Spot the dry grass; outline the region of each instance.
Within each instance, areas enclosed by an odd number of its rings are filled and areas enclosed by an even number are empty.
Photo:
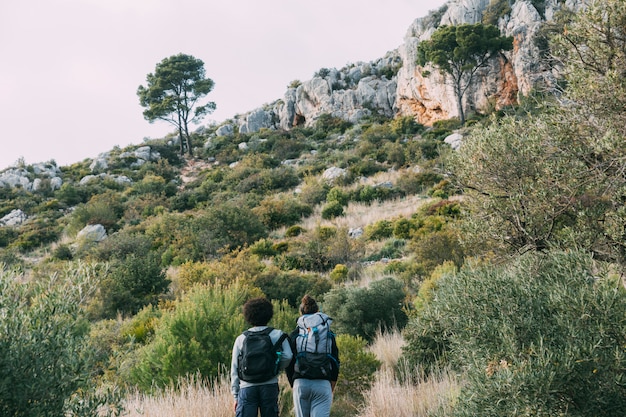
[[[181,381],[177,390],[167,389],[157,394],[151,395],[136,393],[130,395],[126,401],[127,416],[133,417],[231,417],[234,413],[234,401],[230,389],[230,384],[227,377],[222,377],[211,383],[204,382],[196,378]]]
[[[373,202],[372,204],[358,203],[350,203],[344,211],[344,215],[331,220],[325,220],[321,219],[321,207],[317,207],[313,215],[303,221],[302,226],[306,229],[312,229],[318,226],[331,226],[348,229],[362,227],[380,220],[402,217],[409,217],[416,212],[417,208],[430,200],[423,196],[413,195],[399,199],[380,202]]]
[[[377,359],[382,362],[382,370],[393,370],[400,358],[402,353],[402,347],[404,346],[405,342],[400,331],[398,330],[392,330],[394,331],[389,331],[383,334],[379,331],[371,345],[369,346],[369,350],[376,355]]]
[[[448,415],[460,386],[454,376],[446,373],[423,380],[416,384],[399,380],[389,368],[378,373],[377,379],[369,391],[365,393],[365,406],[357,417],[378,417],[383,416],[406,417],[425,417],[438,410],[443,411],[443,415]]]
[[[379,332],[369,348],[382,363],[381,369],[377,374],[376,380],[370,389],[364,393],[365,405],[357,417],[379,417],[383,416],[406,417],[418,417],[427,416],[437,410],[442,410],[445,416],[449,410],[459,389],[459,385],[455,377],[447,373],[433,376],[427,379],[415,377],[422,374],[419,369],[411,369],[401,361],[402,348],[405,342],[400,331],[396,330],[383,334]],[[401,367],[400,372],[396,372],[397,367]],[[398,373],[405,377],[397,377]],[[412,381],[418,380],[417,385]]]
[[[400,380],[393,371],[399,360],[404,342],[400,331],[393,331],[378,335],[370,348],[383,364],[371,389],[364,393],[365,403],[357,417],[424,417],[437,410],[443,410],[443,415],[447,415],[459,390],[459,384],[453,375],[445,373],[421,380],[416,384],[409,380]],[[224,376],[212,383],[202,382],[198,377],[180,381],[178,389],[167,389],[157,394],[151,395],[136,393],[129,396],[126,401],[127,417],[228,417],[234,415],[233,404],[228,377]],[[290,402],[291,394],[285,378],[282,374],[280,383],[283,389],[282,401],[287,401],[280,406],[283,410],[282,415],[290,415]],[[400,375],[411,375],[411,379],[420,374],[419,370],[404,369]]]

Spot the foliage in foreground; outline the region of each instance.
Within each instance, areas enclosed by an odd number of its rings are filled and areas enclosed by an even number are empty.
[[[432,298],[408,325],[406,333],[407,343],[404,356],[413,364],[430,365],[431,370],[446,364],[465,371],[468,382],[462,389],[453,416],[561,416],[620,416],[626,406],[626,293],[620,281],[592,261],[591,256],[573,251],[526,255],[507,267],[467,266],[457,274],[442,277],[433,291]]]
[[[22,282],[23,278],[20,274],[4,269],[4,265],[0,265],[0,353],[0,414],[4,416],[92,416],[99,408],[104,415],[119,415],[118,398],[114,393],[96,392],[96,383],[91,371],[95,368],[88,341],[89,325],[84,318],[83,303],[85,298],[93,289],[93,271],[83,265],[72,265],[73,270],[64,276],[54,275],[38,282]]]

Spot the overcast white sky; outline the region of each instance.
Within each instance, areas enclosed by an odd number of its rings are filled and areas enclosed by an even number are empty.
[[[144,137],[159,138],[172,131],[172,127],[164,122],[147,123],[143,118],[136,91],[163,58],[182,52],[199,58],[205,63],[206,75],[215,82],[215,88],[205,99],[216,102],[217,110],[201,122],[221,121],[281,98],[292,80],[308,81],[319,68],[340,68],[349,63],[374,60],[400,45],[412,21],[443,5],[444,0],[0,0],[0,170],[14,163],[22,156],[28,164],[54,159],[61,166],[91,158],[114,147],[141,143]]]

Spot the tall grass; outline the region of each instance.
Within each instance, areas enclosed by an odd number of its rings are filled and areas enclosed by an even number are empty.
[[[412,195],[407,197],[380,202],[376,201],[369,204],[350,202],[345,209],[344,215],[330,220],[325,220],[321,219],[321,206],[315,209],[313,215],[303,220],[301,225],[306,229],[312,229],[319,225],[324,226],[331,226],[349,228],[353,228],[364,227],[377,221],[385,219],[391,219],[399,217],[409,217],[416,212],[418,207],[432,200],[418,195]]]
[[[127,414],[123,414],[124,417],[232,417],[234,413],[234,400],[230,390],[230,382],[229,375],[223,375],[212,381],[208,382],[200,377],[181,378],[176,387],[171,387],[152,394],[141,393],[137,391],[129,395],[124,404]],[[283,372],[279,379],[280,392],[279,397],[279,403],[280,415],[288,416],[293,406],[291,398],[292,393],[286,377]]]
[[[380,330],[377,333],[373,342],[369,347],[370,351],[375,354],[377,359],[382,363],[381,370],[394,370],[402,354],[402,347],[404,346],[405,342],[400,331],[396,329],[395,330],[389,331],[383,334]]]
[[[383,416],[406,417],[426,417],[437,411],[444,415],[448,415],[459,388],[459,384],[454,376],[448,373],[444,373],[424,379],[420,379],[416,384],[406,380],[400,380],[391,369],[382,369],[379,373],[376,380],[369,391],[364,394],[365,404],[364,408],[356,417],[378,417]]]
[[[369,390],[364,393],[365,405],[357,417],[378,417],[383,416],[406,417],[418,417],[427,416],[436,411],[440,411],[446,416],[450,410],[452,403],[459,389],[459,384],[454,376],[445,372],[438,375],[431,376],[427,379],[415,376],[423,373],[418,369],[410,369],[406,363],[401,360],[402,348],[405,342],[400,331],[396,330],[384,333],[379,332],[369,349],[375,354],[382,364],[375,381]]]
[[[409,368],[400,359],[404,341],[399,330],[383,333],[379,333],[369,348],[383,364],[372,387],[364,393],[365,403],[355,417],[424,417],[437,410],[447,415],[459,389],[459,384],[454,376],[446,372],[427,378],[415,378],[421,371]],[[128,417],[231,417],[234,413],[234,404],[230,389],[230,382],[227,375],[223,375],[213,381],[208,382],[200,377],[181,379],[175,388],[167,388],[153,394],[146,394],[135,392],[128,396],[125,403]],[[285,416],[292,415],[291,392],[283,374],[280,379],[281,392],[280,401],[281,415]]]
[[[135,392],[128,396],[125,405],[127,412],[125,416],[134,417],[232,417],[234,413],[234,401],[230,389],[230,384],[227,376],[223,376],[213,381],[209,382],[200,378],[193,378],[181,379],[176,388],[167,388],[155,394],[146,394]]]

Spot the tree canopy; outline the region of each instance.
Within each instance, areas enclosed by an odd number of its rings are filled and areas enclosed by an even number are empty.
[[[478,24],[466,24],[455,26],[441,26],[434,32],[430,39],[422,42],[418,46],[418,64],[422,66],[431,63],[440,70],[443,75],[449,75],[452,79],[455,94],[461,123],[465,123],[465,115],[462,103],[462,99],[478,69],[484,67],[490,58],[500,51],[512,49],[512,37],[501,36],[498,28],[492,25]]]
[[[181,53],[164,59],[156,65],[155,72],[146,76],[147,86],[140,85],[137,91],[140,101],[140,105],[145,108],[143,114],[145,119],[152,123],[156,120],[163,120],[174,125],[178,129],[180,140],[180,148],[181,156],[186,150],[191,156],[193,153],[188,124],[201,120],[203,116],[214,111],[216,106],[213,101],[200,106],[198,101],[212,91],[215,83],[210,78],[206,78],[203,61],[192,56]]]

